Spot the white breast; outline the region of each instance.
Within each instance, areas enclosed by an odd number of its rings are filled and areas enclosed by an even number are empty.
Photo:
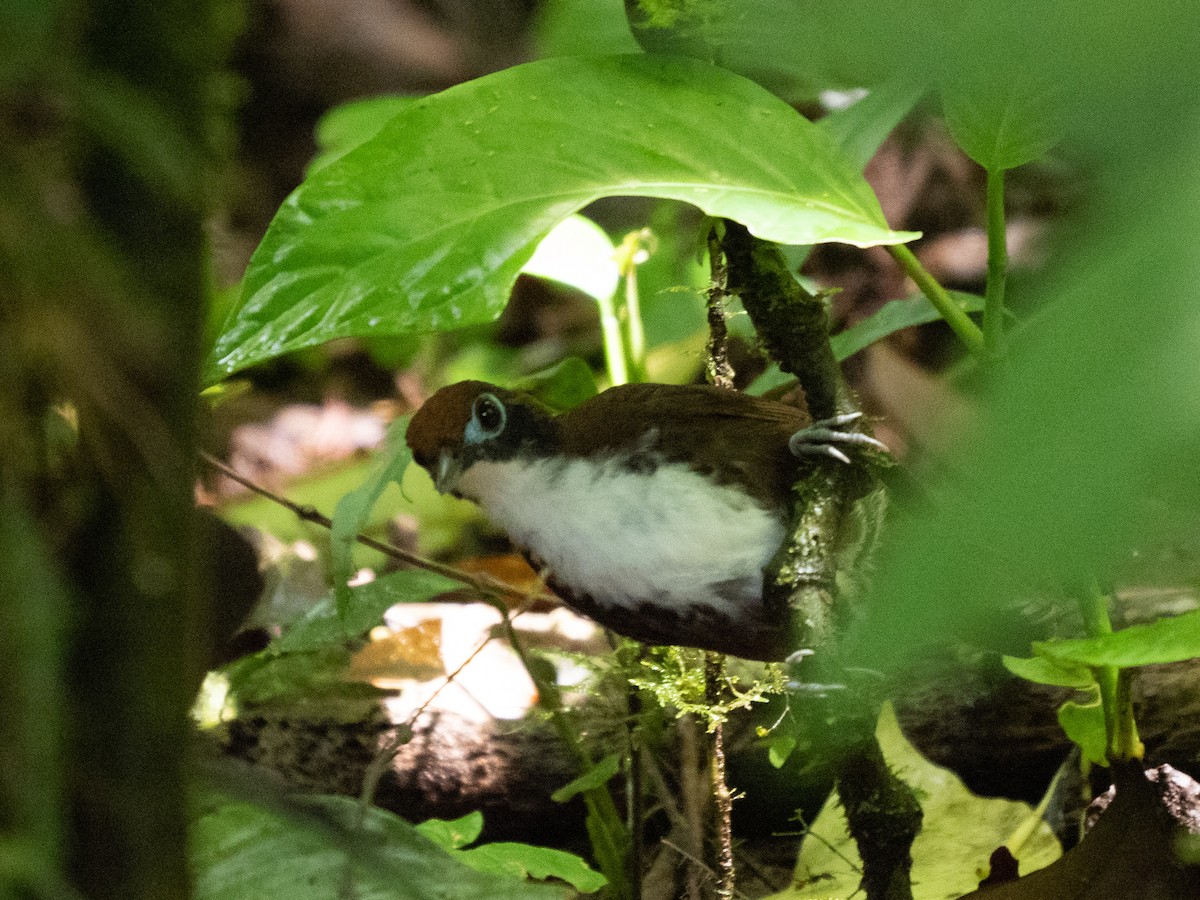
[[[588,593],[601,605],[635,606],[650,601],[684,607],[698,603],[734,617],[740,604],[760,600],[762,589],[762,571],[783,541],[784,525],[751,498],[734,488],[715,485],[681,464],[661,464],[652,472],[632,472],[614,460],[560,460],[477,462],[462,476],[457,489],[478,503],[512,540],[542,558],[559,580],[574,590]]]

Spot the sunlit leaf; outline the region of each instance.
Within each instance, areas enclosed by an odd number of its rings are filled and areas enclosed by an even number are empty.
[[[429,618],[412,625],[385,629],[387,634],[375,634],[352,654],[347,673],[347,679],[364,682],[385,689],[396,684],[400,680],[427,680],[448,675],[442,653],[443,621],[439,618]]]
[[[551,279],[577,288],[597,300],[606,300],[612,296],[618,285],[620,276],[614,256],[614,246],[605,231],[588,219],[579,215],[572,215],[557,224],[538,244],[533,254],[523,267],[521,272]]]
[[[539,879],[554,878],[564,881],[581,893],[594,893],[609,883],[607,878],[587,865],[579,856],[560,850],[518,843],[496,842],[456,852],[455,858],[483,873],[505,874],[518,877]]]
[[[448,850],[455,850],[465,847],[478,839],[483,830],[484,820],[482,812],[474,811],[454,820],[430,819],[416,825],[416,830],[442,848]]]
[[[889,767],[919,794],[924,815],[922,829],[913,845],[913,885],[919,889],[918,897],[957,897],[978,887],[977,871],[986,864],[992,851],[1028,823],[1032,810],[1026,803],[973,796],[954,774],[924,759],[905,739],[898,726],[889,705],[879,720],[877,733]],[[836,797],[831,797],[807,831],[796,868],[796,887],[772,896],[778,900],[844,900],[860,894],[861,866],[856,845],[848,835],[844,812]],[[1022,875],[1045,866],[1061,856],[1061,847],[1045,822],[1039,822],[1018,853]]]
[[[278,212],[247,271],[241,304],[230,317],[208,363],[209,381],[262,360],[339,337],[451,328],[494,319],[507,300],[512,283],[543,235],[560,221],[595,199],[615,194],[674,198],[744,223],[758,236],[786,243],[842,242],[860,246],[905,242],[915,234],[890,231],[871,189],[822,131],[759,86],[719,68],[683,59],[655,59],[637,55],[591,59],[557,58],[508,69],[418,101],[392,119],[379,134],[306,180]]]
[[[1095,686],[1096,680],[1091,670],[1085,666],[1052,660],[1044,657],[1022,658],[1006,655],[1002,657],[1002,662],[1006,669],[1019,677],[1038,684],[1086,689]]]
[[[1038,642],[1034,644],[1034,651],[1057,662],[1090,666],[1105,666],[1128,667],[1182,661],[1200,657],[1200,610],[1194,610],[1177,616],[1161,618],[1149,623],[1129,626],[1111,634],[1092,638]]]

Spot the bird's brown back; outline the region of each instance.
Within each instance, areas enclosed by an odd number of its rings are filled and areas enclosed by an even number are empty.
[[[672,462],[683,462],[723,483],[737,485],[770,508],[785,506],[796,477],[797,461],[788,448],[788,438],[811,421],[808,414],[792,406],[706,385],[680,386],[636,383],[612,388],[559,417],[564,453],[575,456],[599,455],[628,448],[637,435],[655,435],[652,442],[648,439],[644,450]]]

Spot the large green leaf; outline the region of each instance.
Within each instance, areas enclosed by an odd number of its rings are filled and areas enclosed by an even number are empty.
[[[1166,110],[1188,98],[1185,55],[1193,51],[1197,7],[1188,0],[1146,0],[1131,17],[1127,5],[1114,0],[1006,0],[1002,3],[965,3],[960,0],[927,0],[903,4],[890,0],[857,0],[851,13],[845,4],[814,0],[624,0],[635,38],[651,52],[683,54],[714,62],[752,78],[789,99],[814,99],[826,88],[870,86],[899,75],[943,90],[954,133],[971,155],[986,165],[1007,168],[1038,156],[1066,130],[1081,128],[1092,142],[1099,121],[1105,150],[1137,134],[1114,124],[1123,122],[1131,100]],[[1081,115],[1082,101],[1107,100],[1104,110]],[[1121,82],[1138,85],[1136,93],[1121,90]]]
[[[512,842],[495,842],[455,852],[456,858],[480,872],[536,879],[555,878],[566,882],[581,893],[594,893],[609,883],[607,878],[587,865],[579,856],[561,850]]]
[[[948,79],[942,87],[943,107],[948,125],[958,145],[979,164],[990,170],[1006,170],[1037,159],[1061,139],[1066,125],[1063,119],[1062,87],[1046,80],[1038,73],[1026,70],[1018,72],[996,72],[992,78],[965,81],[960,77]]]
[[[378,135],[312,175],[283,205],[248,267],[242,298],[210,355],[209,380],[274,356],[340,337],[443,329],[490,320],[502,309],[516,275],[542,237],[558,222],[593,200],[610,195],[651,196],[689,201],[711,215],[737,219],[761,237],[785,243],[842,242],[860,246],[906,242],[917,235],[890,231],[870,187],[821,130],[753,82],[697,61],[630,55],[589,59],[557,58],[515,67],[418,101],[391,120]]]
[[[1174,616],[1162,618],[1149,623],[1134,625],[1110,634],[1091,638],[1038,642],[1034,644],[1035,652],[1056,662],[1075,665],[1131,667],[1145,665],[1177,662],[1200,657],[1200,609]]]
[[[1200,432],[1200,381],[1194,361],[1200,356],[1200,319],[1192,236],[1200,225],[1194,127],[1174,144],[1145,145],[1138,161],[1118,155],[1105,171],[1092,216],[1071,221],[1080,238],[1054,262],[1057,268],[1029,286],[1030,301],[1045,308],[1033,327],[1023,330],[1002,369],[994,371],[975,431],[963,436],[947,467],[957,475],[932,488],[936,499],[901,531],[894,530],[881,557],[873,624],[859,652],[875,666],[912,653],[913,644],[933,641],[942,627],[984,636],[1002,646],[1014,637],[995,627],[996,611],[1016,597],[1038,596],[1050,585],[1113,577],[1133,546],[1171,538],[1169,509],[1193,517],[1200,495],[1195,476],[1200,460],[1195,435]],[[1167,651],[1173,659],[1194,655],[1195,636],[1178,620],[1155,627],[1153,640],[1143,642],[1136,632],[1117,641],[1142,644],[1121,649],[1122,665]],[[1144,134],[1156,134],[1157,119],[1142,119]],[[971,630],[970,619],[993,624]],[[1088,664],[1109,664],[1099,653]]]
[[[974,796],[953,773],[926,760],[905,740],[889,704],[880,716],[877,733],[887,764],[920,796],[925,823],[912,848],[915,896],[919,898],[956,898],[978,886],[978,869],[987,863],[990,853],[1028,825],[1033,811],[1021,802]],[[796,867],[795,886],[773,896],[770,900],[846,900],[861,895],[861,864],[856,845],[848,833],[844,812],[836,797],[831,797],[807,831]],[[1061,855],[1061,847],[1047,825],[1039,820],[1022,847],[1010,847],[1019,858],[1022,875],[1049,864]]]
[[[310,163],[309,172],[313,172],[328,165],[379,133],[396,115],[415,102],[417,98],[406,95],[382,95],[348,102],[333,108],[318,121],[315,131],[318,153]]]
[[[494,900],[511,898],[562,898],[566,891],[549,886],[529,884],[506,873],[486,873],[467,866],[401,819],[376,808],[368,808],[361,829],[356,823],[363,810],[355,799],[325,796],[305,801],[312,815],[300,815],[300,807],[290,816],[245,803],[221,803],[197,820],[192,829],[192,850],[197,900],[259,900],[270,897],[286,897],[290,900],[326,900],[350,895],[360,900]]]

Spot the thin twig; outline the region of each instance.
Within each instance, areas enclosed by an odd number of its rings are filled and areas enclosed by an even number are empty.
[[[599,786],[583,790],[581,794],[588,811],[589,823],[595,822],[595,827],[589,824],[589,834],[595,855],[609,881],[614,896],[624,898],[634,897],[634,888],[629,878],[629,862],[631,851],[628,832],[624,828],[607,787]],[[548,716],[566,746],[575,756],[579,764],[581,774],[590,771],[595,764],[592,756],[560,705],[560,698],[556,685],[546,683],[531,662],[526,648],[512,625],[512,617],[504,605],[497,602],[496,606],[502,617],[502,624],[510,644],[537,688],[538,704]],[[606,859],[612,863],[611,869],[603,865]]]
[[[646,814],[646,801],[644,785],[643,758],[639,720],[643,710],[638,688],[630,683],[627,687],[627,703],[628,723],[626,728],[630,768],[627,783],[627,798],[628,828],[631,837],[630,864],[632,900],[642,900],[643,851],[644,829]],[[639,649],[640,657],[645,658],[645,648],[643,644]]]
[[[765,885],[773,893],[780,893],[787,887],[787,883],[777,883],[762,867],[757,864],[751,855],[740,850],[735,851],[739,866],[743,866],[750,871],[752,875]]]
[[[720,900],[730,900],[736,892],[735,885],[736,876],[733,853],[732,824],[733,797],[726,779],[726,763],[724,743],[724,721],[719,719],[711,731],[711,773],[715,805],[717,833],[716,859],[719,876],[716,894]],[[725,656],[708,650],[705,654],[705,678],[706,702],[711,706],[719,706],[723,699],[722,685],[725,680]]]
[[[487,594],[497,594],[526,601],[531,599],[557,602],[556,598],[543,594],[531,596],[525,591],[486,575],[469,573],[457,568],[431,560],[391,544],[359,534],[354,537],[357,542],[389,557],[416,567],[439,574]],[[225,463],[205,451],[199,451],[202,460],[228,477],[253,492],[289,510],[302,520],[330,530],[333,525],[332,520],[310,505],[302,505],[272,491],[241,474]]]
[[[397,726],[392,738],[373,757],[366,770],[360,795],[360,801],[365,805],[373,804],[378,785],[386,768],[404,745],[410,741],[415,724],[442,691],[452,683],[492,640],[493,636],[489,635],[452,671],[448,673],[443,681],[409,717],[405,723]]]
[[[735,894],[735,873],[732,843],[732,795],[727,784],[724,745],[724,720],[722,715],[710,729],[710,771],[715,806],[717,878],[717,897],[721,900],[730,900]],[[709,233],[710,281],[707,300],[708,325],[710,330],[706,374],[709,382],[718,387],[732,390],[734,386],[734,371],[728,357],[728,337],[723,305],[728,292],[728,270],[721,242],[714,227]],[[712,708],[722,702],[722,685],[725,681],[725,663],[723,654],[709,651],[705,653],[705,683],[706,703]]]
[[[713,881],[717,881],[717,875],[707,864],[697,857],[665,838],[663,838],[660,843],[672,850],[685,860],[689,862],[698,870],[704,873]],[[749,900],[748,895],[736,890],[730,895],[745,900]]]

